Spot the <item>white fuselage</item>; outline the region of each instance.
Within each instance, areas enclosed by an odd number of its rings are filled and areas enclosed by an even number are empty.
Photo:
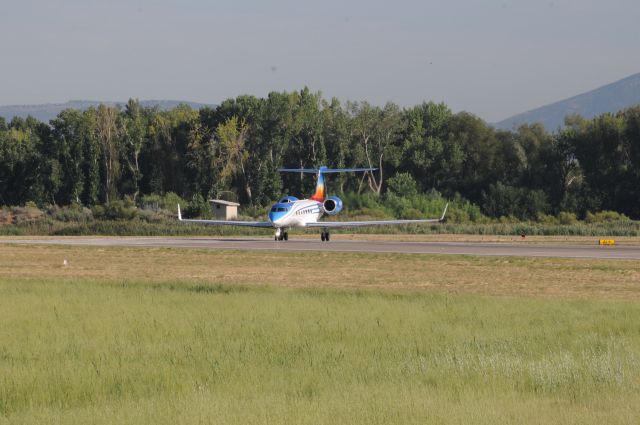
[[[306,227],[307,223],[318,222],[324,213],[322,203],[314,200],[305,199],[292,202],[275,204],[271,209],[269,213],[269,219],[275,228],[287,228]]]

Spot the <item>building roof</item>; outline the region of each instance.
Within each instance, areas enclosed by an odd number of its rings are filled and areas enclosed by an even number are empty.
[[[228,206],[240,206],[240,204],[235,202],[228,201],[222,200],[213,199],[209,200],[210,203],[223,205]]]

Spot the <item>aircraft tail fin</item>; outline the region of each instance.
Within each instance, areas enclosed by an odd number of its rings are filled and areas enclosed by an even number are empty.
[[[324,174],[330,173],[353,172],[358,172],[375,171],[377,168],[339,168],[331,169],[325,166],[315,169],[301,168],[295,169],[285,168],[277,170],[283,172],[308,173],[317,174],[317,180],[315,193],[309,198],[320,202],[324,202],[326,195]]]

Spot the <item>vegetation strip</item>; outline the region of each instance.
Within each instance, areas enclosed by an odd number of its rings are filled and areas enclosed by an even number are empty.
[[[297,175],[280,176],[279,167],[315,167],[322,165],[341,167],[377,167],[363,176],[340,176],[330,183],[329,190],[347,199],[348,214],[419,218],[441,212],[446,198],[452,201],[449,220],[458,223],[533,221],[546,226],[572,226],[581,218],[587,223],[603,221],[623,222],[640,218],[640,149],[640,106],[612,114],[604,114],[589,120],[571,116],[563,130],[548,134],[541,125],[524,125],[512,131],[497,130],[468,112],[453,113],[445,104],[426,103],[402,109],[391,102],[382,107],[363,102],[330,101],[307,89],[293,92],[272,92],[265,98],[242,96],[224,101],[217,107],[195,110],[184,104],[167,111],[145,107],[132,98],[122,109],[104,104],[81,111],[67,108],[47,124],[32,118],[14,118],[8,123],[0,117],[0,206],[0,223],[17,224],[23,218],[33,219],[45,209],[50,219],[68,222],[121,219],[154,222],[166,217],[165,211],[182,198],[186,215],[210,215],[208,198],[236,199],[244,206],[243,213],[250,216],[264,214],[264,209],[284,193],[306,197],[314,183]],[[365,200],[354,206],[352,198]]]
[[[242,276],[247,285],[194,282],[190,280],[157,282],[95,278],[68,279],[0,277],[0,309],[4,318],[0,334],[0,423],[135,423],[172,424],[309,423],[398,424],[434,422],[459,424],[528,423],[544,424],[567,423],[629,424],[640,415],[640,336],[640,307],[637,302],[586,300],[566,300],[343,289],[254,287],[261,278]]]

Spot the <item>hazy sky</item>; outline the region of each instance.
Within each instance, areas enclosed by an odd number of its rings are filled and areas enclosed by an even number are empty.
[[[614,81],[640,71],[640,0],[554,0],[550,1],[486,0],[324,0],[320,1],[288,0],[268,1],[70,0],[25,0],[4,2],[0,8],[0,104],[63,102],[70,99],[108,100],[145,99],[175,99],[214,103],[242,94],[266,95],[269,91],[297,90],[305,86],[345,100],[367,100],[378,105],[390,100],[406,107],[427,100],[445,101],[455,111],[466,110],[492,122]]]

